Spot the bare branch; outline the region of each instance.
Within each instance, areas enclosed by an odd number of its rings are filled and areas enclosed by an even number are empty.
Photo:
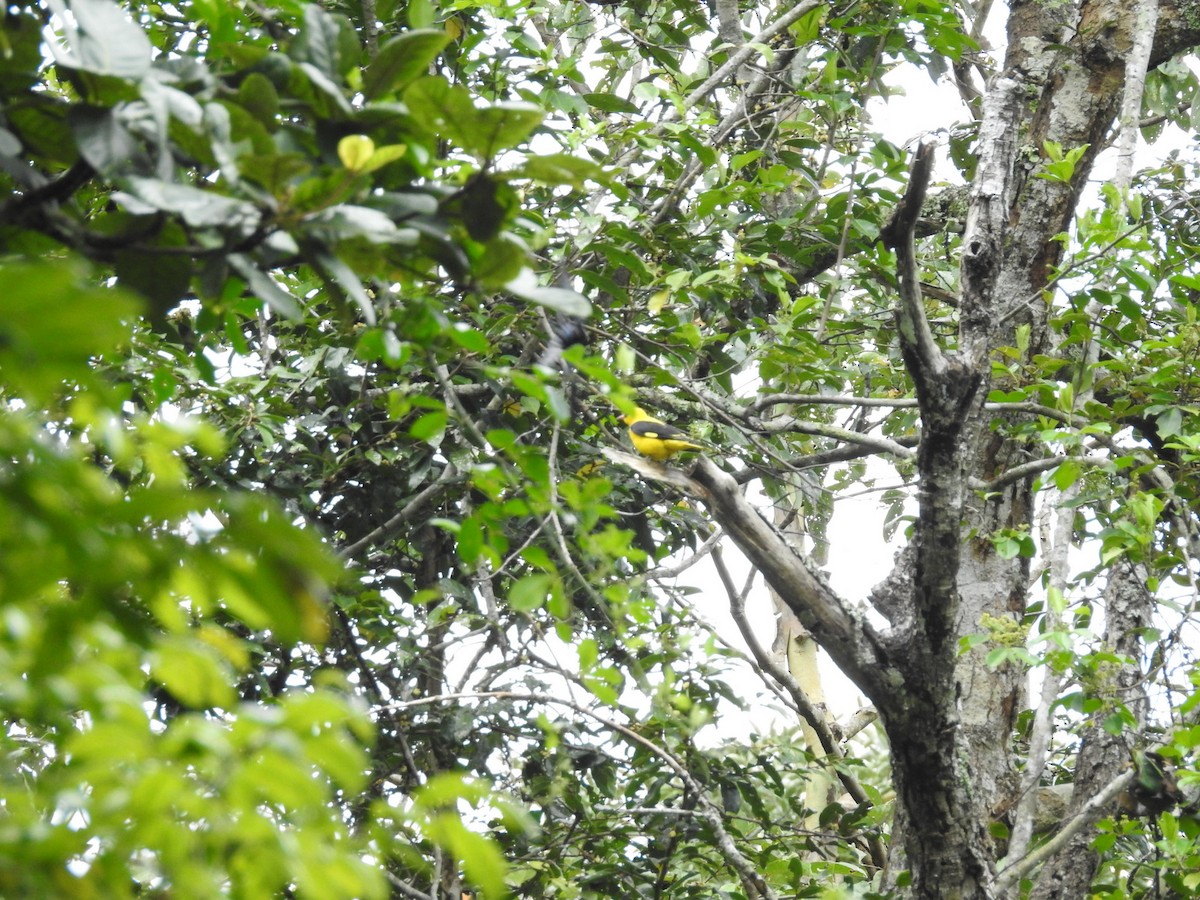
[[[436,878],[434,887],[429,894],[422,892],[407,884],[385,868],[384,871],[389,884],[401,894],[414,900],[430,900],[436,896]]]
[[[880,236],[884,244],[896,252],[898,273],[900,277],[900,301],[897,313],[899,335],[905,349],[905,356],[912,358],[909,369],[920,390],[922,380],[940,376],[946,367],[946,360],[934,338],[922,305],[919,271],[915,253],[915,230],[928,185],[934,159],[934,143],[926,141],[919,146],[911,168],[909,183],[902,199]]]
[[[1003,896],[1023,877],[1043,862],[1056,854],[1065,847],[1072,838],[1104,812],[1105,808],[1118,796],[1131,785],[1136,775],[1132,769],[1124,772],[1088,801],[1070,818],[1066,820],[1058,832],[1044,843],[1000,871],[995,881],[996,895]]]
[[[1015,860],[1025,854],[1033,834],[1036,808],[1038,803],[1038,788],[1048,759],[1054,730],[1053,711],[1063,680],[1063,674],[1051,666],[1045,666],[1038,704],[1034,712],[1026,764],[1021,777],[1020,792],[1007,857]],[[1060,501],[1052,509],[1046,504],[1045,513],[1054,515],[1055,523],[1052,534],[1046,535],[1043,541],[1049,574],[1049,588],[1061,598],[1066,595],[1069,574],[1068,555],[1073,542],[1075,510],[1071,502],[1079,495],[1079,485],[1076,481],[1060,493]],[[1062,604],[1047,603],[1047,632],[1063,628]]]
[[[1022,480],[1031,475],[1056,468],[1069,459],[1084,465],[1096,466],[1112,464],[1112,460],[1106,457],[1096,456],[1085,457],[1055,456],[1031,461],[1008,469],[992,481],[984,482],[970,481],[971,489],[989,492],[994,492],[1008,485]]]
[[[731,614],[752,654],[760,667],[778,681],[787,691],[798,711],[817,736],[824,753],[835,760],[844,758],[842,747],[832,730],[824,713],[810,702],[807,694],[790,672],[781,666],[764,650],[745,615],[745,596],[736,589],[718,548],[713,553],[713,560],[729,598]],[[858,804],[866,808],[873,805],[858,780],[843,767],[834,766],[835,772],[847,793]],[[878,837],[871,837],[868,843],[873,864],[880,870],[886,866],[886,851]]]
[[[1131,180],[1134,153],[1140,130],[1138,124],[1147,72],[1158,18],[1158,0],[1136,0],[1136,12],[1137,22],[1132,31],[1133,45],[1126,59],[1126,74],[1122,104],[1119,116],[1120,132],[1117,168],[1112,180],[1121,192],[1128,191]]]
[[[785,30],[793,23],[822,5],[818,0],[804,0],[782,15],[747,42],[707,79],[685,97],[680,107],[687,110],[701,103],[705,97],[723,83],[754,55],[761,52],[760,47],[767,44],[777,35]]]
[[[912,398],[881,398],[826,394],[774,394],[759,397],[748,405],[747,410],[757,412],[774,405],[835,405],[892,408],[911,408],[917,405],[916,400]]]
[[[668,580],[676,578],[685,571],[695,565],[710,554],[716,555],[719,551],[719,542],[725,535],[717,528],[696,551],[674,566],[661,566],[645,573],[642,577],[648,580]]]
[[[760,430],[767,433],[796,433],[827,437],[841,442],[859,445],[870,448],[874,452],[886,453],[902,459],[912,459],[915,455],[913,451],[894,440],[841,428],[831,425],[806,421],[790,417],[782,417],[762,422]]]
[[[715,10],[718,21],[718,36],[722,42],[734,47],[741,47],[744,42],[740,17],[739,0],[715,0]]]
[[[705,490],[701,499],[734,542],[843,670],[876,702],[891,695],[895,688],[889,680],[889,663],[880,637],[861,613],[855,611],[793,551],[786,541],[759,513],[742,494],[735,478],[702,457],[693,469],[692,476]]]

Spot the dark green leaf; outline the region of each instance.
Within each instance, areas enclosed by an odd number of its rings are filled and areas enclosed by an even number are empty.
[[[0,55],[0,91],[12,96],[22,93],[37,82],[39,68],[43,60],[42,47],[42,24],[36,16],[29,12],[10,9],[3,23],[3,38],[7,51]]]
[[[346,62],[343,55],[348,46],[343,41],[343,31],[352,28],[343,17],[326,11],[316,4],[307,4],[304,8],[302,23],[296,39],[291,46],[289,53],[297,62],[310,65],[332,84],[338,80]]]
[[[273,127],[279,111],[280,102],[278,93],[273,83],[264,75],[258,72],[251,72],[242,82],[238,90],[238,103],[266,126]]]
[[[307,62],[299,62],[296,67],[307,77],[309,82],[316,92],[317,97],[324,100],[323,111],[331,117],[338,112],[343,116],[349,116],[353,114],[353,109],[343,92],[334,80],[314,64]]]
[[[366,325],[374,325],[376,321],[374,306],[357,274],[339,258],[331,253],[318,253],[316,259],[319,265],[327,272],[346,295],[358,306]]]
[[[446,206],[463,219],[469,235],[476,241],[487,242],[497,236],[508,214],[508,206],[500,200],[505,185],[486,175],[480,174],[471,179]]]
[[[34,95],[13,104],[5,112],[9,125],[28,148],[40,158],[66,166],[74,163],[78,158],[73,134],[67,123],[68,106],[49,97]]]
[[[637,106],[622,98],[610,93],[594,93],[585,94],[584,98],[588,105],[602,112],[632,114],[637,114],[639,111]]]
[[[369,101],[394,91],[402,91],[411,83],[428,72],[429,67],[449,42],[450,36],[442,29],[413,29],[392,38],[383,44],[365,72],[363,81],[364,93]]]
[[[131,249],[118,251],[115,263],[115,272],[120,282],[142,294],[149,300],[153,309],[164,312],[178,304],[188,291],[192,272],[192,260],[187,254],[154,252],[156,248],[135,250]]]

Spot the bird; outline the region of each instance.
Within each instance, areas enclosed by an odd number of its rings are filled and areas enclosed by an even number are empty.
[[[659,461],[667,460],[678,453],[686,451],[698,451],[709,449],[707,445],[692,438],[684,431],[651,416],[638,406],[633,412],[622,417],[627,426],[630,438],[636,450],[647,457]]]

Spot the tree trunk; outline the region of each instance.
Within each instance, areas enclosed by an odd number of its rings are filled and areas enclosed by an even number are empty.
[[[1120,665],[1112,672],[1108,683],[1100,686],[1102,695],[1124,705],[1141,725],[1148,714],[1148,701],[1142,688],[1144,676],[1139,665],[1133,662],[1142,656],[1142,635],[1153,617],[1153,597],[1143,584],[1145,576],[1138,566],[1125,562],[1112,570],[1104,594],[1104,647],[1116,656],[1132,661]],[[1104,720],[1114,709],[1107,704],[1089,718],[1083,728],[1072,797],[1067,810],[1068,817],[1078,813],[1086,801],[1115,779],[1130,763],[1132,748],[1126,733],[1113,735],[1104,728]],[[1095,834],[1094,825],[1080,830],[1063,851],[1052,858],[1041,872],[1031,896],[1032,900],[1066,900],[1087,895],[1099,862],[1099,855],[1090,847]]]
[[[910,547],[872,599],[891,627],[878,630],[864,614],[835,593],[738,494],[732,480],[703,460],[694,474],[712,513],[812,634],[875,703],[889,735],[898,801],[889,884],[897,894],[928,899],[993,897],[995,854],[988,828],[997,811],[1012,807],[1017,782],[1010,770],[1010,745],[1016,713],[1023,708],[1023,673],[1015,667],[993,670],[985,665],[985,653],[958,654],[961,637],[1020,622],[1027,603],[1028,560],[1002,557],[991,539],[1001,529],[1028,530],[1034,521],[1030,478],[1005,479],[1005,473],[1027,458],[1027,450],[983,414],[996,349],[1024,345],[1030,354],[1048,352],[1049,310],[1045,294],[1064,247],[1054,236],[1065,230],[1119,105],[1134,17],[1121,2],[1012,3],[1008,57],[986,96],[961,264],[962,291],[958,340],[953,348],[939,347],[925,318],[912,240],[931,161],[919,151],[910,190],[883,238],[896,251],[901,284],[897,329],[921,410],[919,510]],[[1162,7],[1153,58],[1158,62],[1196,41],[1197,3]],[[1038,177],[1047,141],[1069,150],[1087,146],[1068,181]],[[1085,873],[1073,878],[1066,896],[1087,893]],[[1073,801],[1082,804],[1102,780],[1100,776]],[[1068,869],[1075,862],[1070,849],[1058,857]]]

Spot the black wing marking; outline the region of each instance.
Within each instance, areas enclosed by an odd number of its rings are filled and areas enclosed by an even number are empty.
[[[681,440],[690,441],[694,440],[687,433],[676,427],[665,423],[645,421],[639,421],[629,426],[632,433],[642,437],[664,440]]]

